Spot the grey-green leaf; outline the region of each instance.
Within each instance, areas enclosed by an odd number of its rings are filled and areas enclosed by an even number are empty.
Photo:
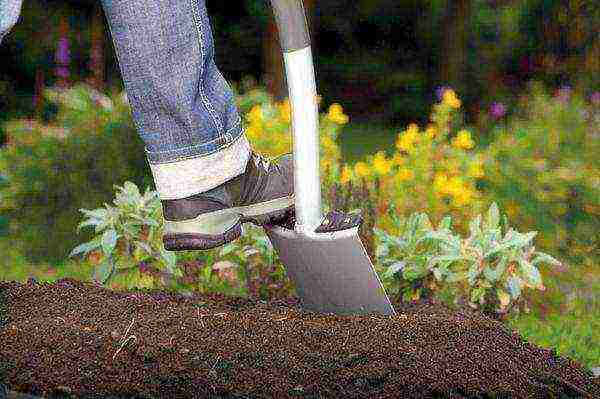
[[[84,209],[79,209],[79,211],[83,213],[90,218],[103,219],[107,217],[107,210],[103,208],[99,208],[97,209],[92,210]]]
[[[88,242],[80,244],[73,249],[68,256],[69,258],[81,254],[86,255],[91,251],[99,247],[100,246],[97,240],[93,240]]]
[[[220,252],[220,256],[225,256],[234,251],[236,247],[236,244],[230,243],[221,247]]]
[[[111,258],[107,257],[107,258],[95,268],[94,273],[97,280],[104,284],[107,282],[112,272],[113,267]]]
[[[535,266],[541,263],[546,263],[553,266],[560,266],[562,263],[553,257],[545,253],[539,252],[537,252],[536,255],[532,261],[531,264]]]
[[[403,270],[406,265],[406,262],[402,261],[398,261],[388,266],[388,267],[384,273],[386,277],[391,277],[393,276],[397,273]]]
[[[493,202],[489,208],[487,217],[486,226],[487,229],[494,229],[498,228],[500,220],[500,214],[497,203]]]
[[[109,257],[112,253],[116,245],[117,241],[119,237],[118,233],[113,229],[109,229],[104,232],[102,236],[102,249],[104,253]]]
[[[472,238],[479,236],[481,233],[481,215],[477,215],[473,220],[471,220],[469,227],[470,233]]]
[[[167,251],[163,248],[161,251],[161,256],[165,262],[167,266],[168,272],[173,273],[175,267],[177,262],[177,258],[174,252]]]
[[[492,269],[488,266],[487,266],[483,269],[483,273],[485,277],[485,278],[492,282],[494,282],[496,281],[498,276],[497,277],[496,271]]]
[[[378,245],[377,245],[375,254],[376,256],[376,258],[384,258],[388,256],[389,254],[389,249],[388,245],[382,244]]]
[[[95,226],[102,222],[100,221],[102,220],[95,218],[88,218],[81,222],[77,227],[77,232],[79,233],[82,228],[88,226]]]
[[[160,224],[155,219],[149,218],[145,218],[144,221],[145,224],[151,226],[155,227],[159,227]]]
[[[507,283],[507,287],[510,293],[513,298],[518,298],[521,292],[521,280],[517,277],[513,276],[509,278]]]
[[[140,248],[150,255],[154,254],[153,253],[153,252],[150,245],[146,242],[142,241],[135,241],[135,244]]]
[[[439,228],[439,230],[450,230],[451,228],[452,219],[451,216],[445,216],[440,223]]]

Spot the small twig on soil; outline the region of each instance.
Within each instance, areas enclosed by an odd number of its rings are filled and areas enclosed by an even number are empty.
[[[220,316],[222,317],[227,315],[227,313],[216,313],[212,315],[215,316]]]
[[[290,318],[286,316],[287,317],[285,317],[278,319],[273,320],[275,321],[282,321],[287,319]]]
[[[118,353],[122,350],[125,345],[132,337],[135,342],[137,340],[136,336],[132,335],[133,336],[130,336],[122,342],[121,346],[120,347],[115,353],[112,358],[113,362]]]
[[[134,316],[131,322],[124,335],[124,337],[126,337],[122,342],[119,348],[115,353],[112,358],[113,362],[118,353],[122,350],[126,343],[132,338],[136,341],[137,341],[137,337],[133,335],[131,336],[127,336],[130,330],[133,325],[135,320],[135,316]]]
[[[134,323],[135,319],[135,316],[134,316],[131,323],[130,324],[124,335],[124,336],[128,336],[127,335],[131,328]]]
[[[349,338],[350,333],[349,329],[347,332],[347,336],[345,341],[344,342],[342,346],[342,349],[344,349]]]
[[[210,373],[214,372],[214,369],[216,365],[220,359],[220,356],[218,356],[217,359],[211,368],[212,369],[208,372]]]

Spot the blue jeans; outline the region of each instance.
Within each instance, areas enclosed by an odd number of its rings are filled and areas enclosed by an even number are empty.
[[[146,154],[160,199],[178,199],[207,191],[244,172],[250,153],[250,145],[244,133],[241,119],[236,106],[233,92],[214,62],[214,43],[205,0],[101,0],[107,20],[137,132],[145,144]],[[0,40],[18,19],[21,0],[0,0]]]

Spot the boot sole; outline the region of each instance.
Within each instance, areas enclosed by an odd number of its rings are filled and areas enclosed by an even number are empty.
[[[294,205],[294,195],[255,204],[230,208],[203,214],[193,219],[182,221],[171,221],[165,220],[165,227],[163,237],[163,243],[166,250],[171,251],[194,250],[207,250],[226,244],[240,237],[243,233],[242,224],[248,222],[252,223],[258,226],[275,223],[285,218],[286,214]]]

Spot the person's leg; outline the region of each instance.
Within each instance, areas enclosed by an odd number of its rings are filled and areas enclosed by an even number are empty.
[[[21,12],[22,0],[0,0],[0,44],[5,36],[9,33],[12,28],[17,22]]]
[[[209,249],[234,240],[242,234],[242,223],[247,222],[262,225],[280,220],[293,208],[293,158],[289,153],[274,164],[251,149],[243,130],[241,119],[234,102],[234,94],[216,66],[213,57],[213,38],[204,0],[102,0],[137,130],[146,147],[146,153],[162,204],[165,223],[163,242],[167,250]]]
[[[250,153],[250,146],[244,134],[240,116],[235,104],[233,92],[215,64],[212,32],[204,0],[102,0],[135,124],[141,139],[145,142],[146,154],[161,200],[179,199],[207,191],[244,172]]]

